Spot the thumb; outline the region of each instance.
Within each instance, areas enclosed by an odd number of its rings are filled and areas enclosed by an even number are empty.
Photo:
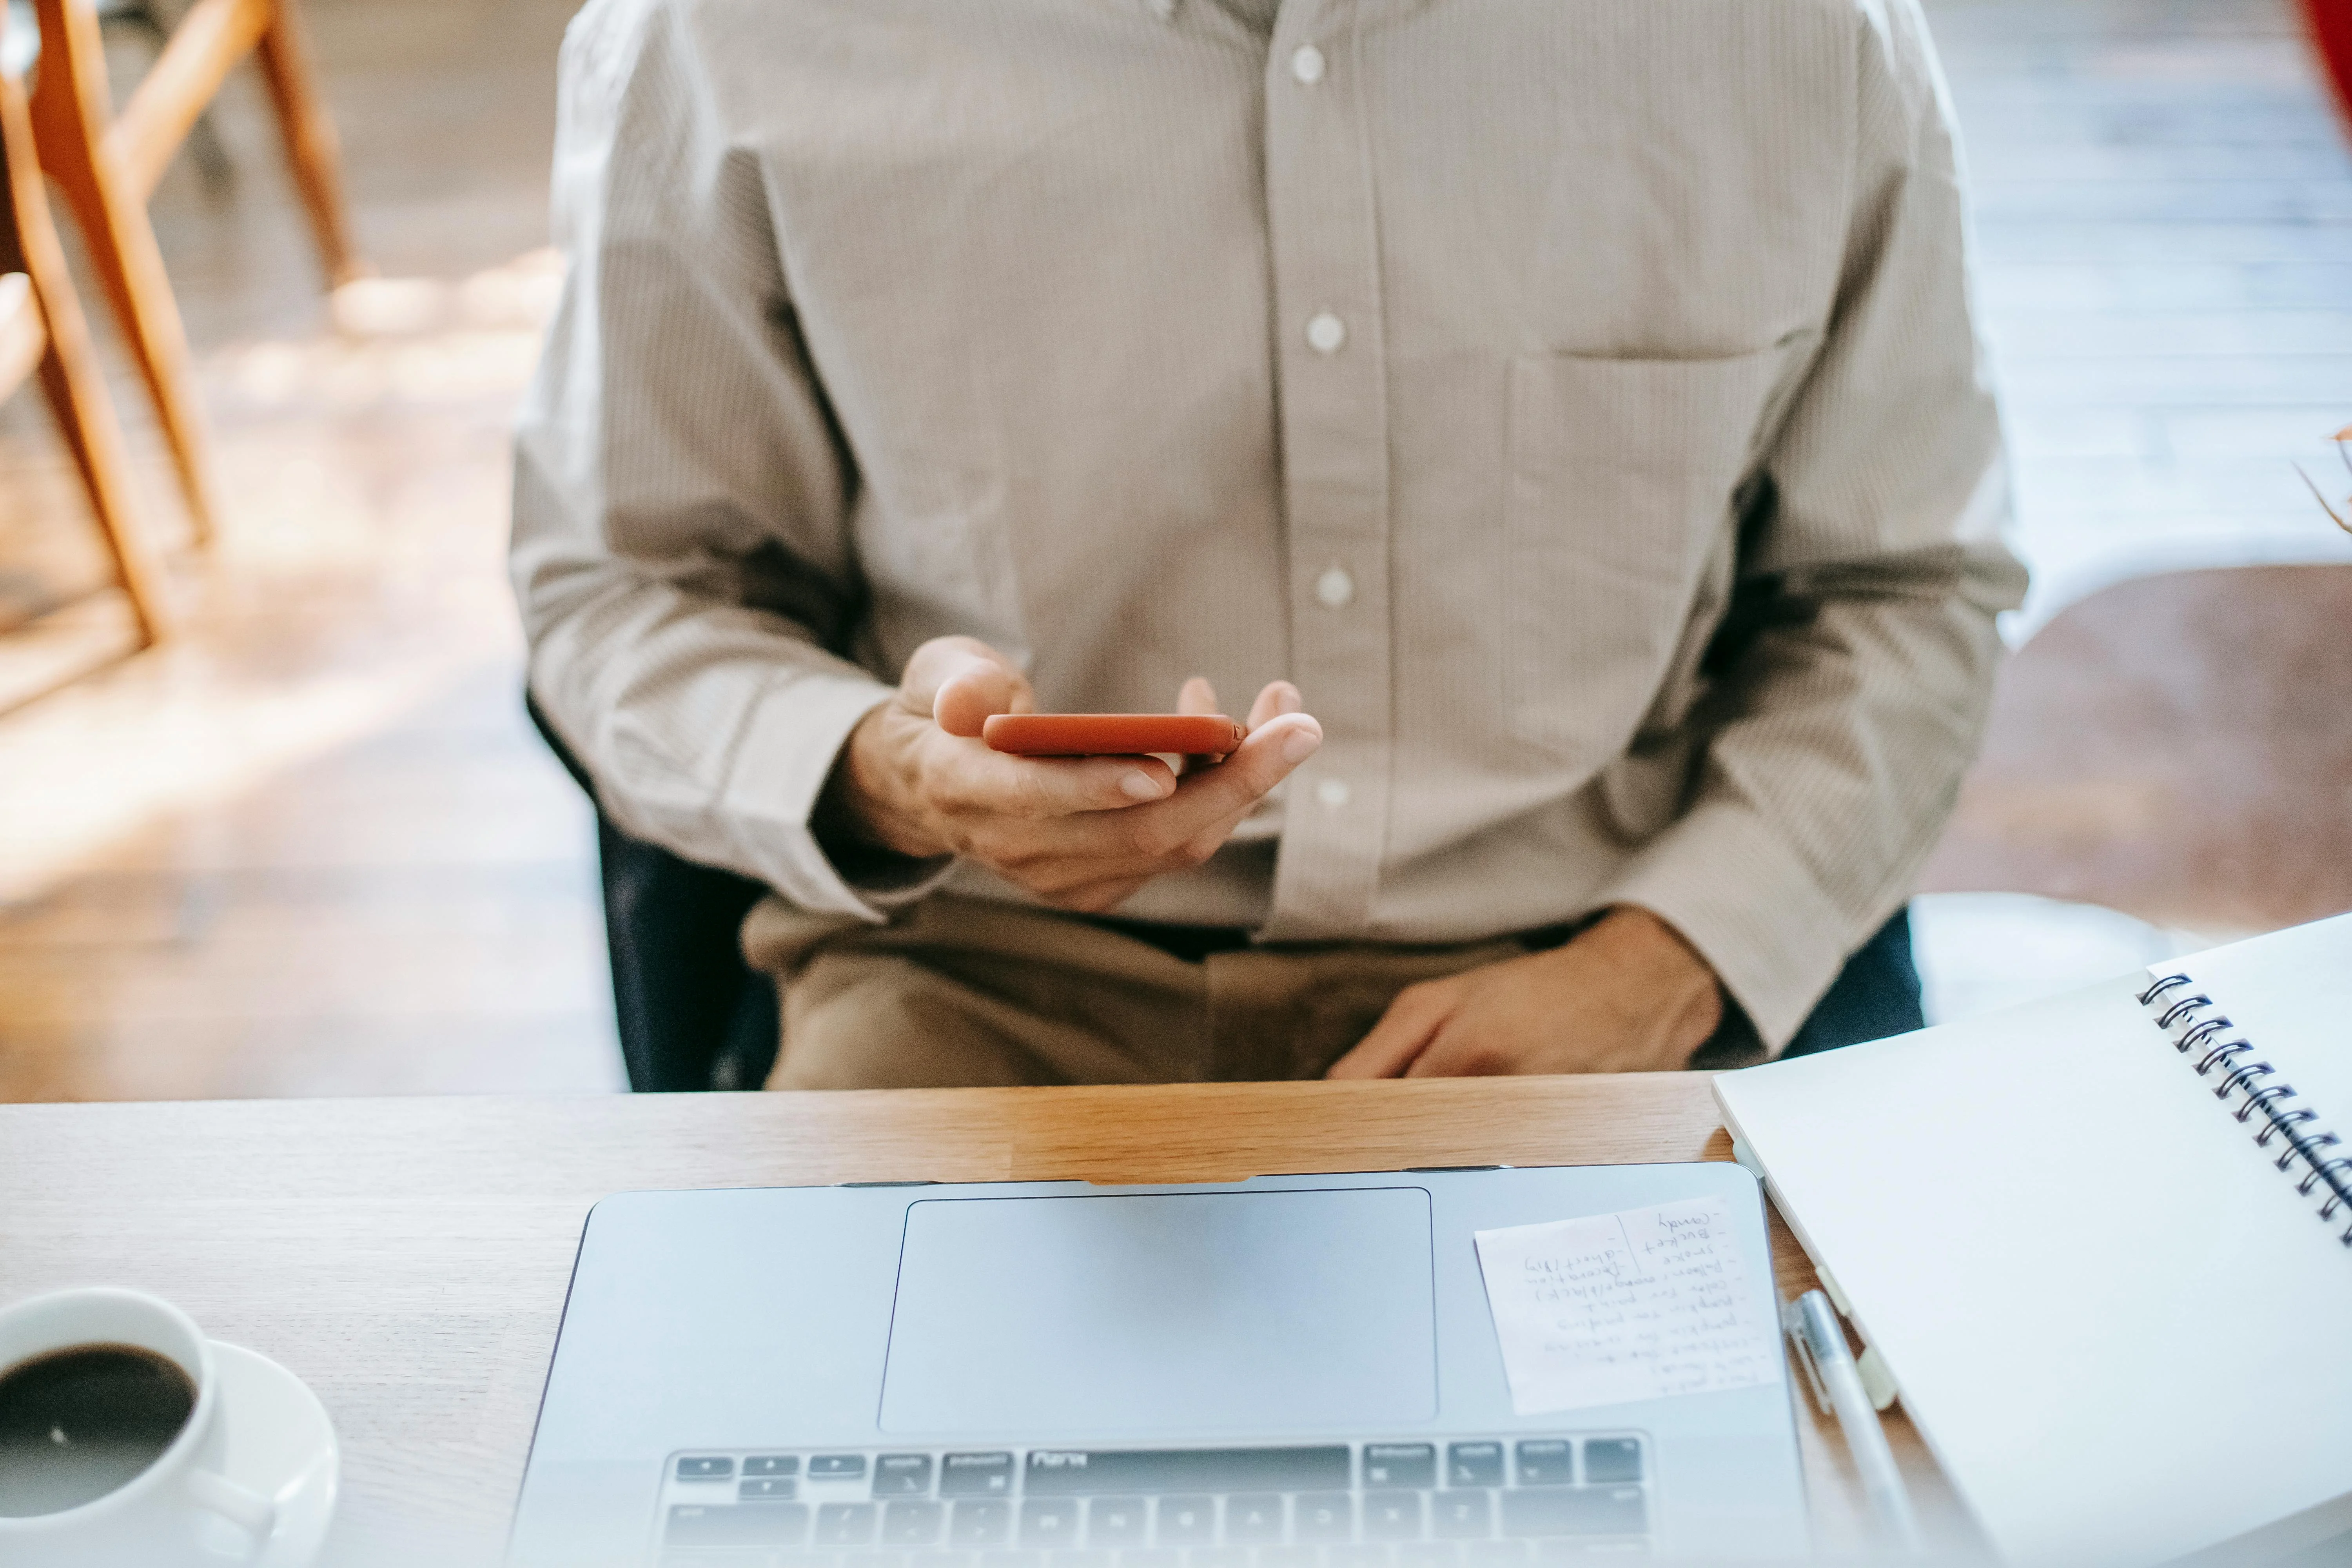
[[[1027,679],[1004,655],[975,638],[949,636],[926,642],[910,657],[902,678],[899,700],[906,707],[934,719],[944,731],[960,736],[978,737],[988,716],[998,713],[1031,711],[1034,698]]]

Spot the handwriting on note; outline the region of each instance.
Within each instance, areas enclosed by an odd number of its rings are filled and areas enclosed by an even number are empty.
[[[1476,1232],[1475,1242],[1516,1411],[1528,1415],[1772,1383],[1781,1374],[1776,1320],[1752,1282],[1727,1206],[1721,1198],[1705,1198],[1597,1216]]]

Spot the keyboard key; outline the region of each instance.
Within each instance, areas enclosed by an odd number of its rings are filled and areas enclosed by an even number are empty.
[[[1636,1438],[1590,1439],[1584,1446],[1585,1476],[1588,1482],[1593,1484],[1639,1482],[1643,1478],[1642,1443]]]
[[[1254,1448],[1151,1450],[1030,1450],[1026,1458],[1024,1486],[1026,1495],[1123,1495],[1178,1492],[1337,1490],[1351,1485],[1353,1462],[1350,1449],[1343,1445]]]
[[[845,1553],[842,1559],[842,1568],[907,1568],[906,1553],[896,1552],[863,1551]]]
[[[1150,1510],[1144,1500],[1137,1498],[1095,1498],[1089,1505],[1087,1519],[1087,1544],[1097,1547],[1137,1547],[1144,1545],[1149,1536]]]
[[[980,1568],[1045,1568],[1046,1562],[1045,1553],[1034,1551],[1008,1550],[983,1552],[979,1558]]]
[[[1442,1540],[1463,1540],[1485,1537],[1492,1533],[1491,1494],[1484,1490],[1462,1489],[1438,1493],[1433,1500],[1433,1533]]]
[[[954,1502],[950,1527],[950,1544],[964,1548],[1000,1546],[1010,1539],[1013,1518],[1013,1504],[1009,1498],[965,1498]]]
[[[1130,1548],[1119,1551],[1116,1558],[1120,1568],[1181,1568],[1181,1553],[1176,1550],[1160,1548]]]
[[[1297,1496],[1293,1504],[1293,1540],[1301,1542],[1345,1542],[1352,1537],[1354,1521],[1352,1499],[1346,1493],[1313,1493]]]
[[[1265,1545],[1255,1550],[1256,1568],[1322,1568],[1322,1547],[1308,1544]]]
[[[959,1551],[935,1551],[910,1552],[908,1568],[976,1568],[976,1558],[972,1552]]]
[[[1223,1541],[1234,1544],[1262,1544],[1278,1542],[1284,1534],[1285,1500],[1276,1494],[1245,1494],[1230,1497],[1225,1500]]]
[[[1537,1563],[1543,1568],[1600,1568],[1601,1564],[1633,1560],[1646,1560],[1650,1555],[1648,1543],[1642,1540],[1588,1538],[1549,1538],[1536,1542]]]
[[[820,1547],[853,1547],[866,1545],[873,1539],[877,1511],[871,1503],[830,1503],[819,1507],[815,1518],[815,1544]]]
[[[1618,1486],[1506,1492],[1504,1499],[1505,1532],[1518,1537],[1645,1533],[1648,1529],[1644,1491],[1640,1487]]]
[[[1014,1470],[1013,1455],[1009,1452],[992,1453],[949,1453],[942,1459],[940,1483],[941,1497],[972,1496],[1010,1496]]]
[[[1498,1487],[1504,1484],[1504,1447],[1498,1442],[1454,1443],[1449,1446],[1446,1483],[1450,1487]]]
[[[1506,1539],[1471,1542],[1464,1547],[1465,1568],[1515,1568],[1526,1563],[1529,1555],[1529,1543],[1524,1540]]]
[[[1216,1509],[1213,1498],[1187,1496],[1160,1498],[1156,1506],[1157,1521],[1156,1541],[1162,1546],[1203,1546],[1215,1540]]]
[[[797,1455],[753,1455],[744,1458],[741,1473],[746,1477],[786,1477],[797,1475],[800,1462]]]
[[[775,1568],[838,1568],[839,1561],[837,1554],[825,1552],[786,1551],[779,1553],[775,1560]]]
[[[1394,1568],[1456,1568],[1460,1559],[1459,1548],[1454,1542],[1439,1541],[1407,1543],[1395,1547]]]
[[[1188,1568],[1250,1568],[1250,1549],[1243,1547],[1195,1547],[1184,1553]]]
[[[1413,1541],[1422,1534],[1423,1500],[1419,1491],[1370,1492],[1364,1500],[1363,1534],[1370,1540],[1381,1542]]]
[[[1052,1568],[1113,1568],[1114,1554],[1108,1551],[1085,1550],[1064,1550],[1051,1552],[1049,1560]]]
[[[1024,1546],[1049,1547],[1075,1544],[1078,1535],[1079,1502],[1074,1498],[1029,1498],[1023,1501],[1019,1539]]]
[[[943,1523],[944,1505],[928,1501],[898,1500],[888,1503],[884,1511],[881,1533],[883,1543],[889,1546],[918,1546],[930,1544],[938,1540]],[[877,1469],[877,1487],[883,1473]]]
[[[915,1497],[928,1495],[931,1488],[932,1458],[929,1454],[887,1454],[877,1457],[872,1493],[877,1497]]]
[[[1367,1489],[1395,1488],[1430,1489],[1436,1485],[1436,1455],[1433,1444],[1367,1444],[1363,1451],[1363,1484]]]
[[[675,1546],[786,1546],[800,1544],[808,1531],[809,1519],[807,1507],[795,1503],[763,1503],[748,1505],[682,1505],[671,1507],[664,1532],[665,1544]]]
[[[790,1500],[794,1498],[797,1482],[792,1477],[761,1477],[745,1479],[739,1483],[738,1491],[739,1500]]]
[[[1573,1444],[1566,1439],[1523,1440],[1517,1445],[1517,1482],[1521,1487],[1570,1485],[1573,1482]]]
[[[680,1480],[728,1479],[733,1477],[734,1462],[730,1457],[682,1457],[676,1463],[676,1477]]]
[[[1327,1561],[1328,1568],[1389,1568],[1391,1552],[1388,1544],[1377,1542],[1332,1545],[1328,1551]]]
[[[807,1474],[812,1479],[848,1479],[864,1478],[866,1470],[866,1456],[858,1454],[816,1455],[809,1459]]]

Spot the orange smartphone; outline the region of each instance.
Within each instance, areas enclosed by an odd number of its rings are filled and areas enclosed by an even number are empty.
[[[1242,725],[1223,715],[1142,714],[996,714],[985,720],[982,737],[988,747],[1002,752],[1034,756],[1133,755],[1154,753],[1223,756],[1240,747],[1247,733]]]

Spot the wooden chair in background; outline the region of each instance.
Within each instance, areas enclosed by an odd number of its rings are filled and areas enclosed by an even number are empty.
[[[142,647],[152,643],[167,629],[168,615],[162,574],[134,512],[125,446],[90,349],[87,324],[66,273],[64,257],[48,214],[26,106],[17,81],[0,70],[0,399],[7,396],[37,372],[75,461],[136,616]]]
[[[184,330],[146,213],[146,203],[171,160],[232,68],[250,54],[262,71],[331,288],[360,274],[341,197],[335,132],[317,94],[293,0],[195,0],[119,115],[112,110],[96,0],[36,0],[43,57],[31,109],[42,166],[58,184],[88,242],[89,255],[157,409],[201,542],[214,532],[214,489],[202,416],[195,398]]]

